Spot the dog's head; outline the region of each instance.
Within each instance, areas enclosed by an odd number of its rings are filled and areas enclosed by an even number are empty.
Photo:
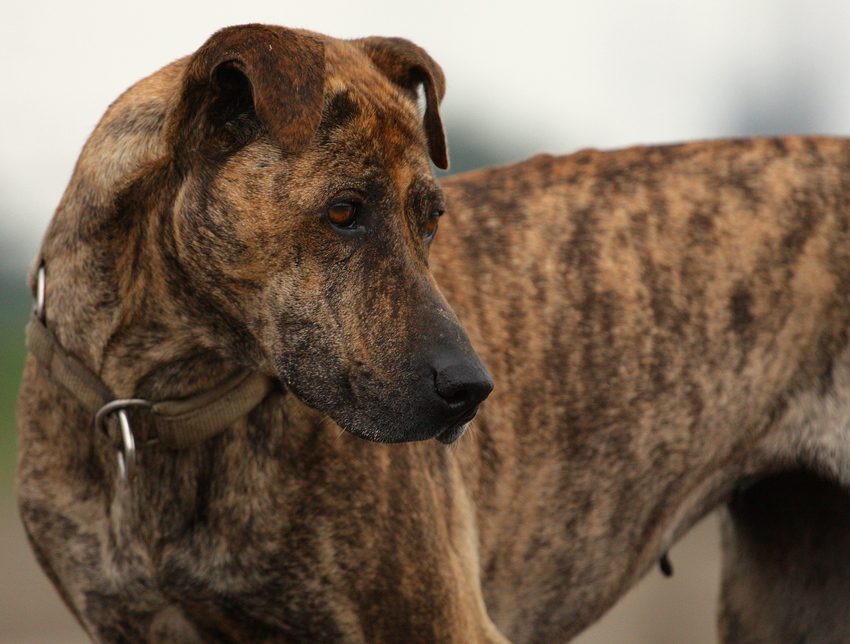
[[[129,167],[117,184],[108,235],[118,259],[106,262],[120,296],[110,338],[132,337],[132,324],[170,326],[151,311],[163,309],[190,320],[203,346],[239,363],[277,375],[303,402],[324,412],[349,432],[377,441],[392,442],[437,438],[447,443],[458,437],[492,387],[490,377],[433,280],[427,265],[429,247],[443,209],[443,198],[429,164],[447,167],[446,144],[437,106],[445,90],[442,71],[424,51],[406,40],[375,38],[343,42],[315,34],[259,25],[226,28],[212,36],[194,55],[170,66],[118,100],[94,134],[76,172],[110,174],[105,158],[94,172],[97,149],[110,150],[110,163]],[[424,117],[416,107],[419,86],[425,91]],[[170,300],[171,306],[156,305],[156,297]],[[88,201],[97,202],[97,190],[91,189]],[[163,86],[171,93],[163,103]]]

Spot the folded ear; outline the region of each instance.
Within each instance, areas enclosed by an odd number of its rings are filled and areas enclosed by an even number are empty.
[[[431,158],[436,166],[442,169],[448,169],[448,155],[445,135],[438,108],[445,92],[445,78],[441,68],[424,50],[406,39],[395,38],[370,37],[353,41],[363,47],[373,62],[392,82],[411,94],[415,101],[418,85],[423,85],[425,90],[426,104],[424,123]]]
[[[192,154],[202,151],[211,153],[232,151],[254,138],[264,127],[286,153],[299,151],[312,140],[321,118],[325,73],[324,45],[317,39],[305,34],[278,27],[252,24],[226,28],[217,32],[190,58],[183,76],[180,98],[168,117],[167,136],[178,163],[185,163]]]

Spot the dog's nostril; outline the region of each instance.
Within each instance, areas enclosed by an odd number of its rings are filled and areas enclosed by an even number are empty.
[[[437,390],[441,397],[452,406],[464,404],[477,404],[485,398],[489,393],[492,387],[483,382],[472,382],[470,383],[453,383],[442,388],[438,387]]]
[[[480,404],[489,394],[493,388],[493,383],[486,371],[482,373],[481,369],[476,369],[462,365],[454,365],[435,373],[435,387],[438,394],[450,407],[464,410],[473,408]]]

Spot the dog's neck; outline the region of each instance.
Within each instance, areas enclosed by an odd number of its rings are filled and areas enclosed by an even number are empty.
[[[82,360],[118,397],[142,396],[157,399],[186,397],[221,382],[240,369],[256,367],[260,359],[255,350],[230,337],[230,353],[222,350],[222,329],[201,328],[196,313],[179,300],[179,289],[168,283],[168,266],[177,253],[167,239],[178,188],[163,139],[163,129],[186,59],[177,61],[133,87],[111,106],[82,152],[74,174],[48,230],[36,267],[43,262],[46,268],[46,321],[66,351]],[[36,270],[31,271],[30,285],[35,292]],[[141,99],[147,106],[145,110],[134,109]]]
[[[186,59],[172,64],[134,86],[111,106],[82,151],[73,175],[46,234],[42,248],[30,276],[30,285],[35,293],[37,266],[43,263],[46,269],[45,320],[64,348],[97,374],[117,396],[131,395],[158,370],[172,362],[184,361],[197,350],[198,341],[186,341],[186,334],[165,321],[173,304],[162,300],[142,301],[136,287],[148,278],[154,257],[144,257],[134,251],[144,245],[134,245],[132,236],[152,234],[161,222],[154,216],[133,222],[119,200],[134,183],[167,155],[162,130]],[[205,372],[211,379],[232,369],[204,352],[189,363],[204,363],[204,368],[185,365],[190,371]],[[131,283],[119,283],[119,263],[132,264]],[[171,385],[145,384],[148,388],[187,387],[188,377]],[[154,334],[166,339],[153,352],[140,350],[151,345]],[[175,337],[184,338],[180,349],[168,340]],[[146,110],[134,110],[132,105],[143,99]]]
[[[44,289],[49,295],[44,302],[41,317],[56,336],[62,350],[78,359],[103,381],[104,385],[119,398],[143,397],[152,400],[183,398],[206,390],[245,368],[213,350],[202,334],[180,323],[181,317],[167,312],[168,306],[160,302],[141,302],[134,313],[118,302],[92,304],[94,297],[71,301],[65,295],[68,280],[74,282],[79,290],[79,279],[70,279],[68,267],[57,261],[43,264]],[[98,293],[93,284],[90,293]],[[59,270],[50,270],[57,265]]]
[[[124,210],[112,221],[108,232],[90,236],[78,230],[66,235],[48,235],[40,260],[45,270],[45,292],[44,319],[64,350],[78,358],[119,398],[141,397],[152,400],[183,398],[213,387],[238,371],[257,370],[260,361],[253,348],[234,332],[202,325],[200,320],[212,317],[198,313],[199,299],[181,300],[181,289],[171,284],[167,266],[177,266],[176,251],[165,233],[171,222],[170,199],[165,199],[158,207],[142,213]],[[161,239],[160,243],[144,243],[151,239]],[[143,203],[133,207],[144,210]]]

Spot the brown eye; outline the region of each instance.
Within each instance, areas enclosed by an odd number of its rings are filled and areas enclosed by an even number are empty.
[[[429,239],[433,237],[438,227],[439,219],[442,215],[444,211],[438,210],[434,210],[431,214],[426,222],[425,227],[426,238],[430,238]]]
[[[342,228],[347,228],[353,226],[357,219],[358,212],[358,208],[356,204],[348,202],[338,202],[329,207],[326,212],[329,221],[335,226]]]

